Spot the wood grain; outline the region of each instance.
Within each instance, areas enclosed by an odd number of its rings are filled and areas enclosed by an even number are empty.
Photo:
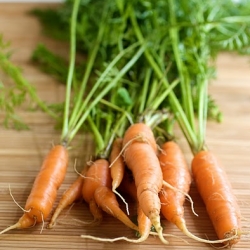
[[[249,170],[250,140],[250,65],[248,57],[225,53],[220,55],[217,61],[218,72],[217,79],[211,83],[209,91],[221,108],[225,118],[221,124],[209,122],[207,130],[207,144],[219,157],[225,166],[241,208],[245,230],[249,230],[250,212],[249,208],[250,196]],[[41,225],[25,230],[15,230],[0,236],[0,249],[97,249],[162,249],[214,249],[210,246],[195,242],[186,238],[173,226],[164,220],[165,232],[182,238],[169,237],[170,245],[166,247],[156,238],[151,237],[145,242],[136,246],[125,242],[109,243],[100,243],[79,238],[81,234],[88,234],[105,237],[112,237],[123,236],[133,237],[133,233],[119,222],[109,216],[105,216],[104,221],[98,228],[80,225],[76,220],[86,220],[91,219],[86,204],[78,203],[63,213],[60,217],[60,221],[53,230],[44,228],[41,233]],[[52,119],[40,112],[31,113],[21,112],[22,117],[30,125],[30,130],[19,132],[0,128],[0,230],[16,222],[23,213],[13,201],[9,192],[9,185],[16,201],[23,206],[44,156],[48,151],[52,143],[59,140],[60,133],[54,129],[54,123]],[[1,4],[0,5],[0,33],[4,34],[4,38],[10,41],[14,51],[12,61],[22,68],[25,76],[38,89],[40,97],[49,102],[62,101],[64,97],[64,87],[54,79],[40,72],[30,61],[32,51],[38,42],[44,42],[61,53],[67,53],[68,48],[67,44],[57,44],[43,35],[40,25],[34,17],[27,15],[27,11],[36,6],[47,8],[48,4]],[[195,208],[200,217],[196,218],[190,211],[190,204],[186,202],[186,218],[190,231],[199,236],[211,239],[216,239],[214,231],[208,218],[202,202],[193,184],[190,195],[194,198]],[[78,159],[76,166],[80,169],[92,155],[93,144],[89,135],[83,135],[75,141],[74,148],[71,152],[71,160],[65,181],[59,191],[59,197],[63,192],[76,177],[73,167],[74,159]],[[233,249],[249,249],[249,236],[243,236],[241,242]],[[183,137],[179,133],[179,138],[188,160],[190,161],[191,155]],[[180,239],[189,240],[189,245]]]

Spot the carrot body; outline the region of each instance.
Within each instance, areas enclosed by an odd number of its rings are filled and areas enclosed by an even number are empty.
[[[25,212],[22,216],[17,223],[3,230],[0,234],[16,228],[20,229],[34,226],[37,223],[44,222],[50,213],[52,209],[57,195],[57,191],[64,179],[66,173],[68,162],[68,152],[66,148],[62,145],[55,145],[49,152],[45,158],[42,164],[40,171],[36,177],[31,191],[24,208]]]
[[[102,186],[98,188],[97,188],[95,192],[94,196],[96,203],[102,210],[116,218],[122,222],[127,226],[131,228],[131,229],[138,230],[138,228],[129,218],[121,209],[115,195],[109,187]]]
[[[81,174],[71,185],[63,194],[53,215],[48,226],[48,228],[52,228],[54,225],[56,221],[56,220],[60,214],[65,208],[81,198],[82,198],[82,194],[83,178],[84,173],[86,172],[85,169],[84,169]]]
[[[193,157],[192,166],[192,170],[195,182],[198,190],[204,202],[209,216],[212,222],[216,232],[219,239],[226,239],[234,235],[239,236],[224,243],[230,246],[234,245],[238,242],[240,238],[241,228],[241,215],[239,207],[236,198],[233,194],[232,188],[225,171],[215,156],[211,152],[207,151],[201,151]]]
[[[60,145],[56,145],[51,149],[49,153],[44,160],[41,169],[34,182],[32,189],[28,198],[26,202],[25,209],[30,218],[33,218],[36,223],[43,222],[47,218],[51,211],[57,195],[57,191],[64,179],[66,173],[68,162],[68,151],[64,146]]]
[[[119,156],[120,153],[122,149],[122,138],[118,138],[114,140],[111,151],[109,160],[112,165],[110,171],[111,171],[112,185],[112,190],[114,190],[121,184],[124,174],[125,168],[125,164],[122,155]]]
[[[188,168],[185,158],[178,144],[173,141],[170,141],[163,144],[161,148],[162,149],[158,157],[160,162],[164,180],[174,187],[180,191],[177,191],[163,186],[162,190],[159,195],[161,202],[161,211],[163,215],[166,219],[174,224],[182,230],[182,226],[185,222],[184,217],[184,209],[183,205],[186,197],[184,193],[188,193],[190,188],[191,180],[191,175]]]
[[[85,201],[89,204],[89,207],[90,211],[94,218],[94,221],[98,221],[102,220],[102,213],[101,211],[96,204],[96,202],[94,198],[94,194],[97,188],[101,186],[106,186],[110,188],[111,188],[111,178],[109,166],[109,162],[107,160],[103,159],[99,159],[95,161],[94,161],[87,171],[84,180],[82,188],[82,196]]]
[[[158,158],[156,154],[157,147],[153,133],[149,127],[142,123],[138,123],[129,127],[126,132],[123,139],[123,147],[125,147],[124,154],[124,159],[128,167],[132,172],[135,182],[137,193],[137,197],[140,207],[146,216],[149,218],[159,235],[159,236],[163,242],[167,243],[162,234],[162,229],[160,221],[160,213],[161,205],[160,200],[158,194],[161,190],[163,181],[163,177],[160,165]]]

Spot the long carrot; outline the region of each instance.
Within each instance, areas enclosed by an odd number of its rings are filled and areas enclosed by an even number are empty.
[[[28,198],[24,209],[24,213],[17,223],[7,228],[0,233],[1,234],[12,229],[21,229],[31,227],[37,223],[43,223],[49,215],[52,209],[57,195],[57,191],[64,179],[66,173],[68,162],[68,153],[67,148],[63,145],[55,145],[50,151],[45,158],[42,164],[40,171],[35,180],[32,189]]]
[[[195,182],[197,186],[199,192],[204,202],[209,216],[212,222],[218,237],[218,238],[223,240],[226,239],[225,244],[231,247],[239,241],[241,233],[241,213],[235,196],[234,196],[232,188],[225,171],[223,167],[214,154],[208,151],[203,150],[205,151],[201,151],[194,156],[192,163],[192,170],[194,177]]]
[[[163,177],[159,161],[156,154],[157,146],[152,130],[146,124],[142,123],[137,123],[130,126],[125,133],[123,140],[124,154],[124,159],[128,167],[132,172],[134,178],[137,191],[137,198],[140,206],[145,215],[149,218],[151,222],[158,234],[160,239],[163,243],[168,244],[168,243],[163,236],[163,231],[160,220],[160,213],[161,205],[160,200],[158,194],[162,187],[163,181]]]
[[[94,222],[99,223],[102,219],[102,213],[100,207],[99,209],[94,198],[94,194],[97,188],[101,186],[106,186],[110,188],[111,188],[111,179],[109,166],[109,162],[105,159],[97,159],[91,164],[84,177],[84,180],[82,188],[82,196],[85,201],[89,204],[89,207],[90,211],[94,218]]]
[[[82,198],[82,194],[83,178],[84,180],[83,175],[84,175],[86,171],[84,168],[81,173],[78,177],[63,194],[57,206],[49,223],[47,227],[49,228],[53,228],[57,219],[60,214],[65,208],[81,198]]]

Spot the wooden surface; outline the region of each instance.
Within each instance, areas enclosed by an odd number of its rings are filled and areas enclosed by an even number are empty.
[[[222,124],[208,122],[207,135],[207,142],[209,146],[219,157],[225,166],[241,208],[243,219],[243,229],[249,231],[250,213],[249,209],[250,195],[250,171],[249,167],[250,145],[250,67],[249,58],[231,54],[221,54],[218,59],[218,77],[210,87],[210,91],[217,101],[224,115],[224,120]],[[105,216],[103,223],[98,228],[81,225],[75,220],[91,220],[86,204],[79,203],[64,212],[60,218],[60,222],[51,230],[44,228],[41,233],[41,224],[27,230],[14,230],[0,236],[0,249],[118,249],[193,249],[214,249],[210,246],[196,242],[185,237],[173,226],[164,220],[165,232],[188,240],[189,244],[177,238],[169,237],[170,246],[164,246],[157,238],[151,237],[142,244],[136,245],[124,242],[108,243],[95,242],[91,240],[84,240],[80,238],[81,233],[104,237],[133,236],[133,233],[119,222],[109,216]],[[30,113],[22,112],[21,114],[30,127],[29,131],[19,132],[0,128],[0,230],[16,222],[22,213],[21,209],[14,203],[9,191],[9,185],[16,201],[23,206],[44,156],[48,151],[52,143],[58,141],[60,133],[54,130],[53,120],[41,112]],[[41,35],[41,27],[36,19],[25,12],[38,4],[0,4],[0,33],[4,33],[4,38],[10,41],[14,49],[13,60],[16,64],[22,67],[25,75],[37,88],[42,99],[52,102],[63,100],[64,96],[64,88],[52,78],[42,73],[30,63],[30,56],[32,51],[38,42],[46,42],[50,47],[55,48],[61,53],[68,53],[65,44],[59,45]],[[190,194],[193,198],[198,218],[192,215],[188,201],[186,205],[186,218],[189,228],[194,234],[211,239],[216,239],[213,229],[205,211],[204,206],[193,184]],[[76,177],[73,169],[74,159],[78,158],[77,165],[78,169],[90,158],[93,147],[91,140],[88,136],[84,135],[77,139],[71,152],[71,160],[65,181],[59,191],[59,197],[63,192]],[[249,249],[249,236],[245,235],[235,249]],[[179,137],[187,158],[190,163],[191,155],[185,144],[184,139]]]

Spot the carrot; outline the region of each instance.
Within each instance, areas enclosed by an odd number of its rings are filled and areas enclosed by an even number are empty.
[[[163,177],[159,161],[156,154],[157,150],[157,146],[152,130],[146,124],[142,123],[137,123],[130,126],[125,133],[123,140],[124,154],[124,160],[128,167],[132,172],[135,182],[137,193],[137,198],[140,206],[145,215],[149,218],[151,222],[158,234],[160,239],[163,243],[168,244],[168,242],[164,239],[163,235],[163,231],[160,220],[160,213],[161,205],[160,200],[158,194],[162,187],[163,181]]]
[[[110,168],[112,180],[112,191],[114,191],[118,188],[122,181],[124,175],[125,167],[125,166],[122,155],[120,155],[120,153],[122,149],[122,138],[116,138],[113,143],[110,155],[109,160],[111,164]]]
[[[1,234],[12,229],[22,229],[34,226],[37,223],[44,223],[51,211],[57,195],[57,191],[64,179],[66,173],[68,162],[68,153],[67,148],[63,145],[55,145],[50,151],[43,161],[40,171],[37,176],[34,182],[32,189],[28,198],[24,209],[24,213],[17,223],[7,228],[0,233]]]
[[[96,159],[91,165],[87,171],[85,177],[84,175],[84,180],[82,188],[82,196],[85,201],[89,204],[89,207],[90,211],[94,218],[94,222],[95,222],[99,223],[102,219],[102,214],[101,209],[97,206],[94,198],[94,194],[97,188],[101,186],[107,186],[111,188],[111,179],[109,166],[109,162],[105,159]]]
[[[102,210],[121,221],[123,223],[130,228],[134,230],[138,231],[138,228],[129,218],[122,210],[119,206],[119,202],[118,204],[115,194],[112,192],[111,188],[105,186],[101,186],[96,189],[94,196],[96,203]],[[136,242],[136,240],[129,239],[126,237],[120,237],[112,239],[108,238],[102,238],[89,235],[81,235],[82,238],[86,238],[95,240],[100,241],[108,242],[112,242],[120,240],[125,240],[131,242]]]
[[[128,205],[124,198],[122,196],[116,189],[118,188],[122,181],[124,175],[125,169],[125,164],[121,153],[122,147],[122,143],[123,139],[121,138],[116,138],[113,143],[111,150],[109,159],[110,163],[110,167],[112,182],[112,191],[119,196],[126,206],[127,215],[128,213],[129,215],[129,210]]]
[[[127,226],[131,228],[131,229],[138,230],[138,227],[133,223],[132,222],[122,210],[120,209],[119,204],[117,200],[115,195],[109,187],[102,186],[104,187],[99,187],[95,192],[94,197],[97,205],[102,208],[102,210],[116,218],[122,222]]]
[[[163,175],[163,179],[167,182],[172,186],[176,188],[177,191],[163,186],[162,190],[159,195],[161,202],[161,212],[166,219],[171,222],[175,224],[178,228],[182,229],[184,223],[185,225],[184,214],[184,203],[186,198],[184,193],[188,193],[190,188],[191,180],[191,175],[188,168],[186,161],[182,152],[178,144],[173,141],[169,141],[164,143],[161,147],[160,153],[158,157],[160,162]],[[178,192],[179,189],[182,192]]]
[[[58,217],[63,210],[64,209],[68,206],[72,204],[76,201],[82,198],[82,193],[83,179],[83,175],[84,175],[86,171],[84,168],[83,170],[79,176],[71,185],[63,194],[58,204],[48,225],[48,228],[53,228]]]
[[[218,238],[226,242],[223,243],[230,247],[238,242],[240,238],[241,234],[241,213],[235,196],[234,196],[232,188],[225,171],[223,167],[214,154],[208,151],[203,150],[196,154],[193,159],[192,164],[192,170],[195,182],[198,190],[205,204],[206,209],[215,229]]]

